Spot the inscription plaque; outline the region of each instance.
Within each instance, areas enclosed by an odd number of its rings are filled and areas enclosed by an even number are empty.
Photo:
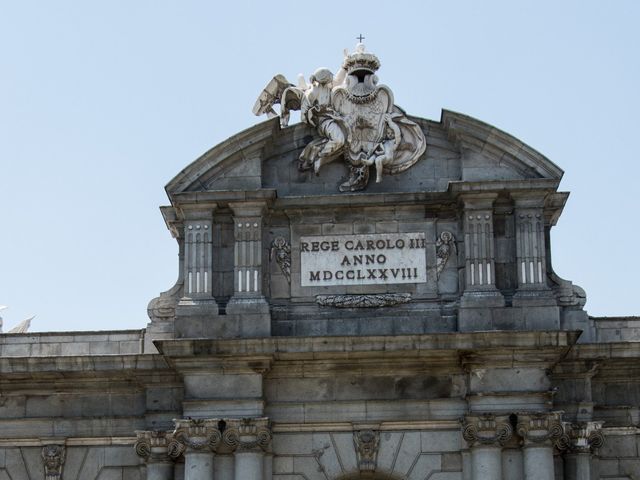
[[[412,233],[346,235],[324,236],[308,236],[300,238],[301,286],[327,286],[385,284],[426,283],[426,248],[424,232]]]

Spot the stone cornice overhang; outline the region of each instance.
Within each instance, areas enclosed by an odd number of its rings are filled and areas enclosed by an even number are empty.
[[[111,389],[119,385],[125,387],[142,386],[154,383],[170,384],[178,381],[175,374],[161,355],[153,354],[138,354],[134,355],[104,355],[29,357],[0,357],[0,392],[35,389],[54,388],[60,390],[104,389],[108,382]]]
[[[288,196],[275,198],[272,204],[272,208],[285,210],[298,209],[315,209],[320,206],[327,207],[370,207],[412,205],[419,204],[443,208],[450,206],[453,202],[457,202],[461,195],[470,194],[481,194],[492,193],[505,196],[511,193],[528,193],[546,196],[545,208],[553,210],[556,217],[560,215],[568,197],[569,192],[557,192],[561,180],[540,178],[539,179],[476,181],[457,181],[449,182],[447,191],[375,193],[350,193],[322,195]]]
[[[233,373],[265,372],[279,364],[307,364],[310,368],[305,373],[331,374],[353,368],[360,369],[366,365],[387,369],[391,372],[398,368],[410,369],[444,369],[458,371],[476,368],[509,368],[531,366],[551,368],[564,357],[577,340],[581,332],[569,331],[541,331],[521,332],[494,331],[485,332],[390,336],[306,337],[275,337],[248,339],[194,339],[160,340],[154,342],[158,349],[178,371],[206,370]]]
[[[560,178],[555,179],[543,178],[533,178],[535,179],[509,180],[469,181],[460,181],[450,182],[448,190],[451,197],[458,199],[462,198],[466,195],[471,195],[494,194],[499,196],[506,197],[511,194],[538,196],[544,197],[544,214],[547,224],[554,226],[556,224],[563,210],[569,196],[569,192],[557,192],[560,182]]]
[[[320,207],[343,207],[347,208],[358,207],[392,207],[404,205],[414,205],[419,204],[441,206],[452,202],[450,193],[444,192],[405,192],[383,193],[358,193],[352,194],[348,193],[324,195],[288,196],[277,198],[272,205],[274,209],[290,210],[299,209],[316,209]]]
[[[253,202],[258,201],[270,204],[276,197],[276,189],[256,189],[254,190],[215,190],[191,192],[184,192],[173,195],[172,200],[174,207],[179,208],[199,207],[199,208],[227,206],[231,202]]]
[[[577,344],[571,349],[561,363],[557,364],[553,370],[553,378],[558,379],[588,377],[606,382],[627,382],[640,380],[640,342],[617,342],[615,343]]]

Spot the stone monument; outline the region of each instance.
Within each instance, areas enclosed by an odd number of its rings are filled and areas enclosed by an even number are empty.
[[[586,292],[554,272],[550,252],[551,233],[569,196],[559,188],[563,171],[543,155],[503,131],[468,116],[444,110],[439,122],[413,117],[395,104],[391,88],[378,83],[381,61],[361,44],[346,54],[335,74],[324,66],[295,84],[277,74],[259,94],[253,113],[272,117],[217,145],[183,169],[166,187],[170,204],[160,210],[180,250],[176,285],[149,302],[146,330],[0,335],[0,479],[121,480],[554,480],[639,479],[639,318],[593,318],[585,312]],[[289,125],[293,110],[299,110],[301,122]]]

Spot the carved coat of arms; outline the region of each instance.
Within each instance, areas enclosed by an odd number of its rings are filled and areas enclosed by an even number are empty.
[[[323,165],[341,159],[345,161],[349,169],[349,179],[339,186],[340,191],[356,191],[364,189],[368,184],[371,167],[375,167],[376,182],[381,182],[384,174],[397,174],[414,165],[425,151],[426,141],[423,132],[416,123],[408,119],[400,108],[394,105],[393,93],[386,85],[379,85],[376,73],[381,63],[374,54],[366,52],[361,42],[354,53],[346,52],[341,68],[335,76],[328,68],[319,68],[311,75],[309,84],[300,74],[298,85],[293,85],[282,75],[276,75],[263,90],[252,110],[257,115],[266,114],[271,117],[279,115],[273,108],[275,104],[280,104],[280,119],[283,126],[287,126],[291,110],[300,110],[302,121],[313,127],[319,136],[308,144],[300,155],[298,167],[303,171],[312,169],[317,175]]]

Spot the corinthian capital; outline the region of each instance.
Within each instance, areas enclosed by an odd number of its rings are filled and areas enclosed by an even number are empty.
[[[192,451],[215,450],[222,439],[222,435],[218,427],[219,423],[219,419],[179,419],[174,421],[176,426],[172,437],[188,451]]]
[[[604,443],[604,437],[601,431],[603,422],[583,422],[579,423],[564,423],[564,434],[560,437],[556,443],[558,449],[571,453],[590,453],[595,449],[600,448]]]
[[[558,412],[538,412],[534,413],[524,413],[518,414],[517,433],[525,440],[525,445],[541,445],[547,443],[550,445],[561,437],[564,432],[561,420],[561,414]]]
[[[254,451],[266,451],[271,441],[271,432],[268,418],[245,418],[239,419],[228,420],[223,436],[223,441],[225,445],[238,453]]]
[[[471,447],[478,444],[483,445],[502,446],[512,437],[513,431],[508,415],[496,415],[488,413],[484,414],[469,414],[464,416],[463,423],[463,437]]]

